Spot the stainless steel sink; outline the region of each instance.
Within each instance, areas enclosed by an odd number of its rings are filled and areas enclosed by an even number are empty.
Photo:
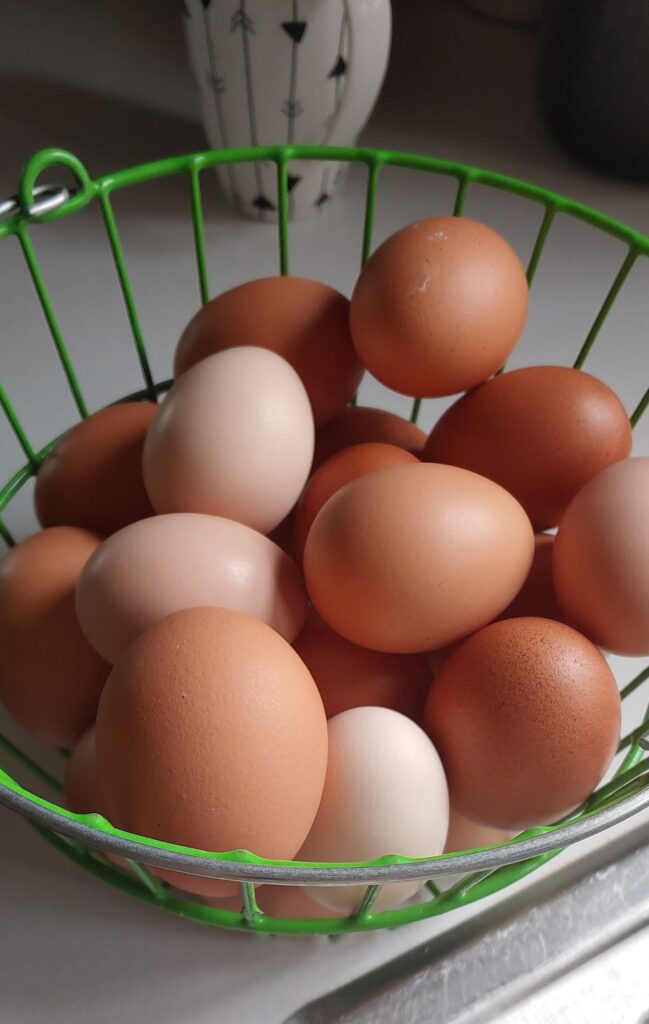
[[[298,1011],[285,1024],[486,1024],[495,1021],[504,1024],[649,1024],[649,821],[628,835],[474,919]]]

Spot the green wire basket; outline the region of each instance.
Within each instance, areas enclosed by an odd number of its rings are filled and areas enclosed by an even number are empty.
[[[75,814],[55,803],[62,784],[4,736],[0,735],[0,752],[53,792],[51,800],[25,788],[0,766],[0,803],[23,815],[57,849],[100,878],[131,895],[166,910],[211,925],[263,934],[337,934],[399,926],[454,910],[507,887],[546,863],[565,847],[612,826],[649,807],[648,712],[620,742],[622,757],[614,776],[573,813],[555,824],[529,829],[507,844],[420,860],[394,855],[359,864],[312,864],[264,860],[246,851],[210,852],[173,845],[117,830],[98,814]],[[363,262],[371,252],[377,185],[384,166],[414,169],[457,181],[453,214],[461,216],[468,191],[475,183],[523,197],[539,206],[540,224],[527,269],[528,283],[532,282],[557,212],[582,221],[626,244],[626,254],[573,365],[582,367],[635,261],[649,255],[649,238],[592,209],[541,188],[498,174],[453,162],[421,156],[363,148],[281,146],[205,152],[137,166],[92,180],[82,163],[69,152],[51,148],[35,154],[24,169],[17,196],[0,204],[0,237],[16,237],[80,417],[87,416],[87,407],[30,236],[36,226],[74,214],[94,201],[99,203],[145,386],[120,400],[155,399],[170,387],[171,381],[154,381],[111,199],[114,191],[175,174],[186,180],[191,208],[198,284],[203,303],[209,299],[208,278],[200,172],[229,162],[272,161],[277,167],[277,188],[279,272],[289,273],[288,166],[292,160],[328,160],[361,164],[367,168],[364,226],[358,254]],[[366,894],[357,912],[345,919],[301,919],[268,917],[255,900],[255,883],[292,885],[365,884]],[[241,882],[241,910],[226,910],[205,904],[159,882],[144,864]],[[0,403],[26,460],[0,490],[0,534],[10,547],[14,542],[3,512],[38,469],[57,438],[36,452],[4,388],[0,384]],[[374,914],[372,906],[383,883],[416,878],[426,882],[426,900]],[[40,175],[55,165],[66,167],[77,181],[74,189],[36,184]],[[649,680],[649,665],[621,691],[623,700]],[[629,419],[635,427],[649,403],[648,389]],[[117,867],[106,855],[118,855],[128,860],[128,868]],[[418,419],[419,401],[412,403],[412,420]]]

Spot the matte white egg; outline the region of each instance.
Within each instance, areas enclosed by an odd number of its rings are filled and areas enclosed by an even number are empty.
[[[442,853],[446,840],[449,818],[448,790],[443,767],[435,747],[420,727],[403,715],[390,709],[364,706],[347,710],[333,717],[328,723],[329,743],[328,765],[322,800],[310,834],[296,858],[303,861],[364,861],[390,854],[399,854],[414,857],[430,857]],[[359,907],[365,891],[365,885],[328,887],[312,886],[307,889],[309,896],[328,909],[350,913]],[[418,880],[386,884],[381,890],[373,907],[377,911],[391,907],[415,895],[425,883]]]

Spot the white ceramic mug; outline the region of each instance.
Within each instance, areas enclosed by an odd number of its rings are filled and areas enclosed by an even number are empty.
[[[212,148],[281,144],[353,144],[370,113],[379,92],[388,62],[391,31],[390,0],[183,0],[184,20],[189,54],[199,90],[206,134]],[[225,195],[239,212],[262,219],[276,218],[276,169],[274,164],[228,165],[218,169]],[[291,217],[303,220],[329,203],[341,178],[340,165],[296,160],[289,168],[289,210]]]

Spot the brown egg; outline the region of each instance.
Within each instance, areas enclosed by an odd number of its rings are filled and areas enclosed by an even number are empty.
[[[76,617],[74,599],[76,584],[84,564],[101,543],[98,537],[78,527],[63,526],[47,529],[28,538],[11,549],[0,565],[0,697],[12,717],[29,733],[41,742],[70,748],[94,719],[101,690],[110,668],[91,648],[82,633]]]
[[[137,520],[154,514],[145,490],[142,475],[142,451],[147,430],[155,415],[157,408],[156,403],[134,402],[109,407],[98,411],[76,425],[60,440],[39,469],[34,494],[36,511],[42,526],[77,525],[106,536]]]
[[[517,833],[511,830],[505,830],[477,824],[458,812],[455,808],[450,807],[449,826],[444,853],[461,852],[504,843],[510,841]]]
[[[354,344],[364,366],[384,384],[402,393],[420,397],[449,395],[482,383],[506,361],[520,338],[527,316],[528,288],[524,270],[511,245],[489,227],[466,218],[438,217],[412,224],[391,236],[376,250],[364,266],[353,293],[350,310],[350,325]]]
[[[63,789],[65,806],[74,812],[82,814],[96,812],[106,816],[107,810],[105,798],[102,792],[97,771],[95,727],[93,723],[82,735],[74,747],[66,764]]]
[[[80,738],[74,748],[66,764],[63,793],[65,806],[78,814],[98,813],[110,821],[110,815],[99,779],[97,767],[95,727],[94,723]],[[130,869],[125,859],[117,856],[106,853],[107,860],[128,871]]]
[[[319,689],[328,719],[349,708],[365,705],[388,707],[401,712],[420,724],[432,674],[424,655],[392,654],[373,651],[349,642],[334,632],[312,609],[303,629],[293,646],[311,673]]]
[[[149,628],[129,647],[113,669],[101,699],[97,720],[97,753],[100,779],[116,824],[126,830],[169,842],[216,851],[246,849],[267,858],[292,859],[308,834],[322,795],[327,761],[327,726],[322,702],[309,671],[285,640],[263,623],[241,613],[217,608],[195,608],[172,614]],[[156,869],[158,875],[186,890],[208,896],[230,895],[238,884]]]
[[[587,484],[575,497],[562,519],[554,550],[554,581],[558,600],[570,619],[600,646],[619,654],[634,656],[649,654],[649,457],[638,457],[619,462],[607,468]]]
[[[257,903],[266,915],[277,918],[318,919],[333,919],[345,917],[347,913],[320,905],[313,900],[300,886],[290,886],[263,885],[256,891]]]
[[[294,536],[294,544],[297,557],[302,558],[307,535],[318,512],[330,497],[346,483],[376,469],[389,465],[413,463],[419,462],[415,456],[401,448],[383,443],[366,443],[346,448],[332,456],[312,475],[299,501],[295,515]]]
[[[308,919],[333,919],[345,916],[345,914],[322,906],[313,901],[301,887],[295,886],[263,885],[256,888],[255,897],[260,910],[268,916],[279,918]],[[242,908],[241,893],[219,899],[207,897],[206,902],[214,908],[240,912]]]
[[[334,494],[320,511],[309,532],[304,555],[305,582],[312,601],[322,618],[337,632],[354,643],[380,651],[411,653],[439,648],[490,622],[516,595],[529,571],[534,551],[533,531],[522,508],[506,491],[482,477],[453,467],[419,464],[385,467],[350,482]]]
[[[557,819],[587,798],[606,772],[615,753],[620,733],[621,705],[616,682],[602,654],[590,641],[565,624],[541,618],[519,618],[491,624],[473,635],[447,659],[433,682],[426,707],[424,725],[440,754],[446,771],[452,805],[462,814],[478,823],[503,829],[518,830]]]
[[[217,296],[198,312],[183,332],[176,351],[174,369],[176,378],[206,356],[234,346],[255,346],[267,348],[281,355],[291,363],[302,379],[311,401],[316,424],[326,423],[339,413],[353,396],[364,372],[352,345],[348,324],[349,300],[332,288],[319,282],[303,278],[286,276],[264,278],[246,283]]]
[[[549,534],[540,533],[535,535],[535,548],[533,561],[528,576],[519,592],[510,604],[498,618],[502,619],[532,616],[566,621],[566,617],[559,605],[554,588],[552,563],[555,537]]]
[[[602,381],[580,370],[557,366],[536,366],[512,371],[499,376],[459,399],[441,418],[430,435],[423,457],[427,461],[457,465],[481,474],[499,483],[517,498],[526,510],[536,530],[556,526],[570,501],[586,482],[607,466],[630,455],[632,437],[628,417],[619,399]]]
[[[338,417],[317,432],[313,468],[315,470],[333,455],[343,449],[355,445],[373,442],[388,444],[401,448],[418,456],[425,446],[427,438],[425,432],[414,423],[386,410],[360,406],[346,408]]]

